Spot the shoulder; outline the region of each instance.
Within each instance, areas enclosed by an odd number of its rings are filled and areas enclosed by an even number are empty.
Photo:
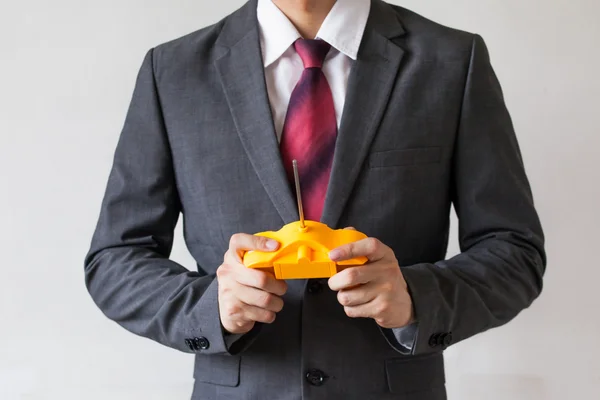
[[[155,59],[158,62],[166,60],[179,60],[186,59],[193,56],[204,58],[211,55],[220,32],[227,19],[226,18],[216,23],[167,42],[156,45],[153,50]]]
[[[216,23],[167,42],[161,43],[153,47],[150,51],[154,68],[156,74],[160,76],[163,72],[170,71],[178,71],[194,65],[200,66],[209,64],[215,56],[215,44],[221,30],[226,20],[226,18]]]
[[[151,49],[152,56],[155,72],[160,75],[161,71],[165,72],[169,71],[174,72],[190,67],[199,68],[212,65],[213,61],[221,56],[224,50],[223,46],[219,45],[219,37],[227,26],[236,25],[240,20],[248,15],[247,4],[245,6],[237,10],[215,23],[169,41],[158,44]]]
[[[428,58],[433,57],[447,59],[463,59],[471,53],[474,43],[481,38],[478,34],[454,28],[432,20],[424,16],[400,6],[384,3],[388,7],[394,12],[404,28],[406,33],[403,39],[411,51],[419,53]]]

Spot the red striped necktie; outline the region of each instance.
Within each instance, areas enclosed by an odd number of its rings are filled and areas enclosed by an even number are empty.
[[[337,123],[332,93],[327,80],[322,70],[324,60],[331,46],[322,40],[300,39],[294,43],[294,48],[303,61],[304,69],[302,74],[291,95],[283,129],[280,147],[283,161],[290,183],[294,182],[292,160],[297,159],[304,213],[307,220],[320,221],[330,176],[337,134]]]

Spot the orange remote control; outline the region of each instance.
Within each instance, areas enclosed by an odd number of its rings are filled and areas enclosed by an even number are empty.
[[[327,278],[331,277],[346,267],[362,265],[367,262],[367,257],[359,257],[338,262],[332,261],[328,255],[331,250],[340,246],[366,238],[365,234],[357,231],[344,229],[334,230],[320,222],[304,220],[296,160],[294,160],[294,172],[300,220],[283,226],[279,231],[268,231],[255,234],[277,240],[280,244],[279,250],[272,252],[249,251],[244,254],[243,263],[249,268],[261,269],[273,273],[277,279],[296,279]]]

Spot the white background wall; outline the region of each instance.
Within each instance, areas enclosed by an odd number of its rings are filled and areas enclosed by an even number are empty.
[[[95,224],[114,149],[143,55],[150,47],[212,23],[242,4],[241,0],[220,1],[196,0],[13,1],[0,1],[0,125],[0,399],[120,400],[187,399],[191,392],[192,358],[128,333],[101,315],[84,288],[82,263]],[[549,263],[542,297],[511,324],[455,346],[447,351],[447,377],[450,400],[481,400],[600,399],[600,321],[598,235],[600,196],[598,158],[600,142],[600,3],[596,0],[406,0],[399,3],[444,24],[483,34],[511,109],[546,234]],[[190,267],[194,265],[181,240],[179,231],[172,258]],[[457,251],[455,235],[450,251]]]

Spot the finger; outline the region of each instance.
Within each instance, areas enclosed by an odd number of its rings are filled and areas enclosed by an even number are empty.
[[[273,312],[280,312],[284,306],[284,302],[280,297],[268,292],[263,291],[252,287],[240,285],[236,288],[236,297],[245,304],[267,310]]]
[[[235,271],[235,280],[242,285],[252,287],[279,296],[283,296],[287,291],[287,283],[283,280],[278,280],[272,275],[264,271],[245,267],[243,264],[239,264]]]
[[[250,331],[254,325],[255,321],[252,321],[246,318],[243,313],[244,311],[244,307],[250,307],[239,302],[238,310],[239,312],[231,316],[225,313],[225,317],[221,312],[221,323],[224,329],[228,332],[234,334],[241,334],[246,333]]]
[[[265,323],[269,324],[275,321],[276,317],[276,313],[272,311],[268,310],[248,304],[243,304],[243,320],[248,321],[252,321]]]
[[[337,295],[338,302],[345,307],[352,307],[357,306],[368,303],[375,299],[377,295],[376,285],[370,284],[371,283],[359,286],[353,289],[348,289],[340,290]]]
[[[370,318],[373,314],[372,308],[374,308],[372,300],[371,302],[363,304],[356,306],[345,306],[344,311],[348,317],[353,318]]]
[[[219,270],[225,269],[230,277],[236,282],[243,285],[257,288],[282,297],[287,291],[287,283],[283,280],[277,280],[271,273],[257,269],[248,268],[233,255],[233,251],[229,250],[225,253],[224,263],[218,271],[223,278],[224,272]]]
[[[231,236],[229,246],[229,248],[234,256],[235,255],[240,263],[242,260],[243,253],[250,250],[269,251],[277,250],[279,243],[275,240],[262,236],[238,233]]]
[[[383,245],[378,239],[372,238],[367,238],[344,245],[332,250],[329,254],[330,259],[333,261],[339,261],[348,260],[356,257],[365,256],[371,262],[380,260],[385,257],[388,250],[387,246]]]
[[[235,251],[230,249],[225,253],[224,260],[224,264],[233,265],[237,265],[239,264],[244,265],[242,264],[243,260],[238,260],[238,257]]]
[[[374,269],[369,265],[365,265],[363,266],[349,267],[336,274],[328,280],[328,284],[331,290],[336,291],[353,288],[354,287],[365,284],[374,279],[373,273]]]
[[[224,257],[224,264],[231,266],[233,270],[237,273],[241,271],[241,270],[245,270],[249,269],[243,263],[243,251],[237,252],[233,249],[229,249],[226,253]]]
[[[250,331],[254,325],[256,321],[250,321],[243,320],[239,321],[236,321],[228,323],[222,322],[222,324],[226,331],[232,334],[244,334]]]
[[[355,228],[351,226],[349,227],[344,228],[344,230],[352,230],[356,231],[356,228]]]

